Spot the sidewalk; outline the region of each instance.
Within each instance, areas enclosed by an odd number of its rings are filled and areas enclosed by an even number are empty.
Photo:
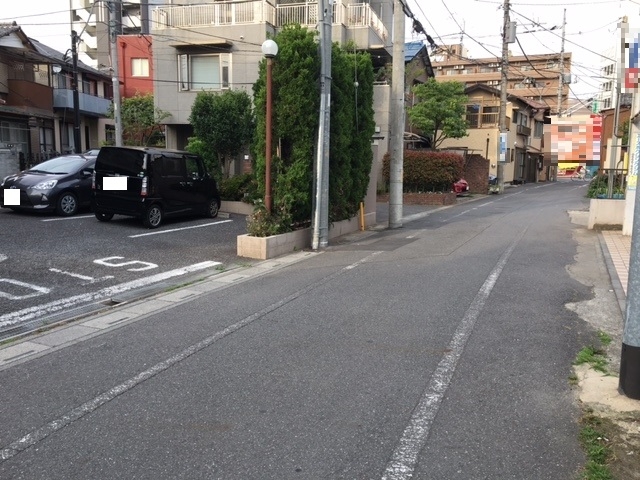
[[[626,300],[629,267],[631,246],[631,236],[624,236],[621,231],[601,231],[609,254],[611,258],[613,269],[618,278]]]
[[[623,323],[626,313],[626,306],[630,258],[631,246],[631,236],[623,235],[621,231],[610,231],[606,230],[599,233],[600,243],[611,282],[612,287],[618,303],[623,320]]]

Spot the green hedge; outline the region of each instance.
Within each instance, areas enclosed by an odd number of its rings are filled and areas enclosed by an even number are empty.
[[[404,193],[427,192],[441,192],[450,191],[453,183],[463,176],[464,160],[462,156],[454,153],[423,150],[405,150],[403,164],[403,189]],[[390,154],[386,153],[383,160],[383,178],[388,190],[390,179]]]

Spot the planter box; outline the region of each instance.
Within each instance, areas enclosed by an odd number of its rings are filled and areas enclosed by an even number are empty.
[[[252,214],[254,209],[253,205],[244,202],[238,201],[227,201],[223,200],[221,203],[220,211],[223,212],[235,214],[248,215]]]
[[[624,220],[625,203],[624,199],[601,199],[598,198],[590,200],[588,227],[589,229],[600,228],[606,228],[610,229],[615,228],[622,228]]]
[[[313,233],[311,228],[307,228],[288,233],[266,237],[256,237],[245,234],[237,237],[237,255],[243,257],[264,260],[306,249],[311,247]],[[358,217],[334,223],[329,229],[329,239],[357,231],[360,227]]]
[[[283,234],[266,237],[257,237],[246,234],[237,237],[237,255],[239,256],[264,260],[307,248],[311,245],[311,236],[312,232],[310,228],[303,229]]]

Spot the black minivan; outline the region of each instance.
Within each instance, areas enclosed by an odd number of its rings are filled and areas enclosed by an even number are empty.
[[[140,217],[147,228],[159,227],[165,217],[197,214],[215,218],[218,214],[220,206],[220,198],[215,180],[207,173],[202,158],[190,152],[150,147],[112,147],[106,146],[101,148],[97,158],[93,175],[93,184],[92,207],[97,219],[101,221],[110,221],[114,214]]]

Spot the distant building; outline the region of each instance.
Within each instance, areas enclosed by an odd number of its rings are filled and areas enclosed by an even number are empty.
[[[560,53],[520,56],[509,55],[509,64],[507,92],[512,95],[545,104],[553,113],[557,113],[557,101],[560,76]],[[468,87],[475,84],[482,84],[499,89],[501,85],[501,57],[477,58],[469,58],[466,50],[462,44],[441,47],[430,55],[437,81],[458,81],[463,83]],[[561,99],[561,110],[567,109],[567,100],[569,89],[571,65],[571,53],[564,52],[563,57],[564,68],[563,72],[565,80],[562,88]]]

